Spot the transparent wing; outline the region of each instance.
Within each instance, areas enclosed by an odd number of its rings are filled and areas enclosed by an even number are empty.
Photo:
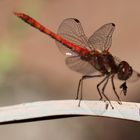
[[[128,82],[135,82],[139,80],[140,78],[140,73],[136,72],[138,71],[133,70],[133,72],[131,76],[127,81]],[[119,64],[122,60],[115,56],[114,57],[115,62],[118,66]],[[115,76],[118,80],[117,75],[117,74]]]
[[[122,60],[118,57],[117,56],[113,56],[114,58],[115,63],[118,65],[119,65]]]
[[[132,76],[126,81],[129,82],[135,82],[139,80],[140,78],[140,74],[134,70],[133,71]]]
[[[67,57],[65,63],[66,61],[66,65],[71,69],[74,71],[84,74],[90,74],[98,71],[93,67],[95,66],[93,66],[87,61],[82,60],[80,57],[81,56],[70,56],[72,57]]]
[[[58,29],[58,33],[57,31],[58,35],[59,35],[65,39],[76,45],[77,45],[83,48],[87,48],[89,49],[88,39],[87,38],[85,34],[84,33],[83,29],[79,20],[74,18],[70,18],[63,20],[63,21],[60,25]],[[73,51],[69,49],[65,46],[57,41],[56,42],[56,43],[59,49],[63,54],[68,55],[77,55],[73,52],[71,52]]]
[[[131,76],[127,81],[128,82],[135,82],[139,80],[140,78],[140,74],[134,70],[133,71],[133,72]],[[114,77],[119,80],[117,75],[117,73]]]
[[[98,49],[96,50],[103,52],[101,51],[107,50],[111,47],[112,41],[112,35],[114,31],[115,27],[115,24],[113,23],[109,23],[107,24],[106,24],[101,27],[96,31],[94,33],[88,40],[90,44],[91,44],[93,48]]]

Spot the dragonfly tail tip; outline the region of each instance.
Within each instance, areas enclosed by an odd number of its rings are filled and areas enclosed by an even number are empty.
[[[18,17],[22,17],[23,15],[23,13],[15,12],[13,12],[14,15]]]

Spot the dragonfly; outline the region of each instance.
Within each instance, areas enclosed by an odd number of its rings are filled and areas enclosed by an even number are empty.
[[[119,104],[122,104],[120,97],[117,92],[115,87],[114,80],[114,79],[118,79],[123,82],[120,86],[120,90],[125,96],[127,92],[127,82],[134,82],[140,79],[140,73],[139,73],[132,68],[127,61],[122,60],[115,56],[110,53],[109,50],[111,46],[112,42],[112,36],[115,29],[115,24],[113,23],[109,23],[105,24],[98,29],[88,38],[85,34],[80,21],[78,19],[74,18],[68,18],[63,20],[58,29],[57,34],[53,32],[28,15],[23,13],[15,12],[14,14],[25,22],[42,32],[48,35],[56,41],[56,44],[61,52],[66,56],[65,62],[68,67],[73,71],[81,73],[82,75],[79,81],[77,90],[76,99],[79,99],[79,103],[78,106],[80,106],[80,103],[83,98],[83,82],[85,79],[89,79],[97,77],[102,77],[103,79],[98,83],[96,87],[100,97],[100,100],[104,99],[111,105],[112,109],[114,108],[110,100],[106,94],[105,93],[105,89],[107,85],[109,80],[111,80],[113,91],[113,92],[117,98]],[[102,88],[100,89],[101,84]]]

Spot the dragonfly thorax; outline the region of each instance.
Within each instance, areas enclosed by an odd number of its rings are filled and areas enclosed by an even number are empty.
[[[117,66],[112,55],[108,53],[109,54],[105,53],[107,54],[101,53],[99,54],[93,54],[91,57],[89,63],[90,61],[90,64],[94,66],[97,70],[104,74],[113,73],[117,73]]]

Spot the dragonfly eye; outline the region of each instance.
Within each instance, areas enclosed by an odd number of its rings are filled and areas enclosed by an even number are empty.
[[[118,68],[118,72],[117,75],[118,73],[118,78],[121,80],[126,80],[131,77],[133,71],[131,66],[125,61],[123,61],[119,64]]]

